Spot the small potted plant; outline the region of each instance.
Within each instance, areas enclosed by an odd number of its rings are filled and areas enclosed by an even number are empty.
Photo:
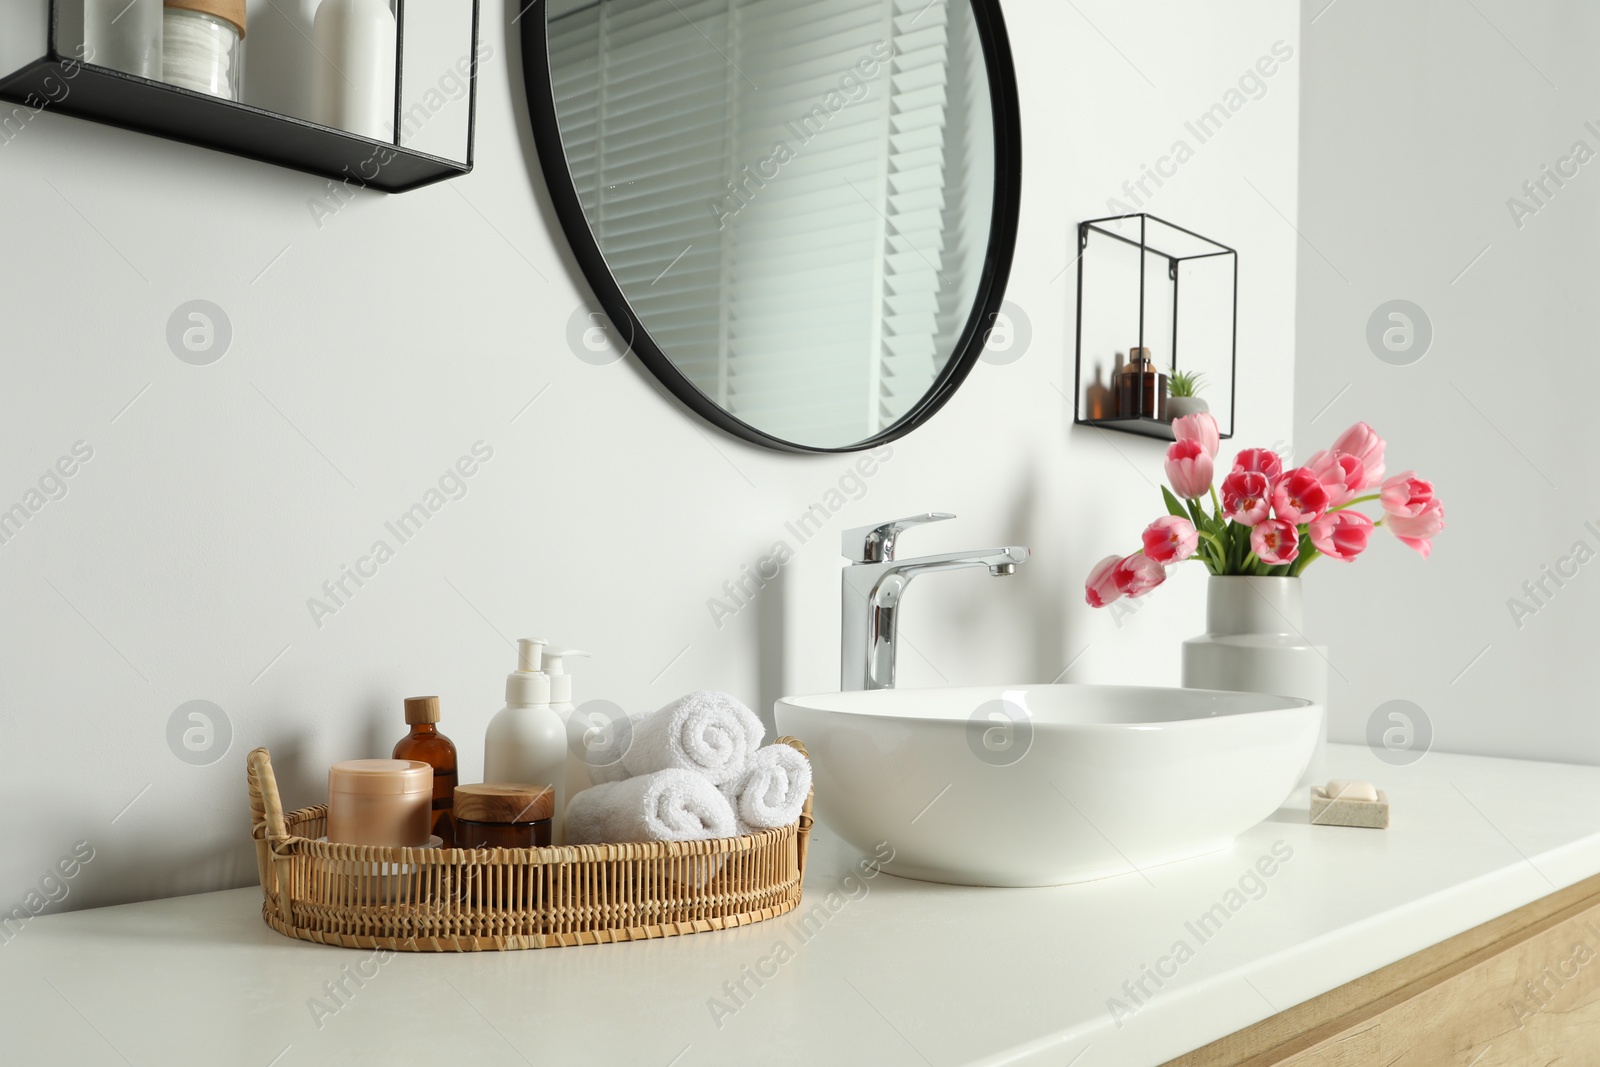
[[[1181,371],[1174,367],[1169,378],[1169,396],[1166,403],[1167,419],[1172,420],[1209,411],[1208,402],[1197,395],[1200,390],[1204,373]]]

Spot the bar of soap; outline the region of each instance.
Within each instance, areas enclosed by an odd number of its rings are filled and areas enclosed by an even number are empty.
[[[1359,780],[1339,779],[1331,779],[1323,791],[1330,799],[1375,802],[1378,798],[1377,790],[1371,783]]]
[[[1314,825],[1385,829],[1389,826],[1389,803],[1385,793],[1372,787],[1367,783],[1353,783],[1366,786],[1373,791],[1373,800],[1351,799],[1347,792],[1342,796],[1332,790],[1337,786],[1353,784],[1340,780],[1333,780],[1327,787],[1311,786],[1310,822]]]

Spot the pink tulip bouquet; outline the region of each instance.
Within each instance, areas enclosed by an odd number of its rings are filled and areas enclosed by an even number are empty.
[[[1203,413],[1174,420],[1176,442],[1166,451],[1166,474],[1172,489],[1162,489],[1169,514],[1152,522],[1142,533],[1142,548],[1130,556],[1108,556],[1092,569],[1086,583],[1087,603],[1101,608],[1123,597],[1139,597],[1163,583],[1169,565],[1198,558],[1214,576],[1299,576],[1312,561],[1324,557],[1348,563],[1364,551],[1375,528],[1383,526],[1427,559],[1433,537],[1445,528],[1443,508],[1431,483],[1408,471],[1385,479],[1385,441],[1364,422],[1352,426],[1326,450],[1316,453],[1305,466],[1285,471],[1281,457],[1271,449],[1251,448],[1240,451],[1218,489],[1214,484],[1220,436],[1213,416]],[[1378,500],[1384,514],[1375,521],[1353,507]],[[1210,514],[1198,502],[1209,496]]]

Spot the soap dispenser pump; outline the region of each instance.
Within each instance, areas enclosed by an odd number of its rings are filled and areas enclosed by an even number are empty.
[[[580,650],[549,650],[544,653],[544,666],[550,676],[552,686],[551,707],[560,716],[567,731],[568,745],[565,795],[569,799],[594,784],[590,777],[584,744],[583,722],[575,728],[571,721],[575,708],[572,697],[573,679],[564,667],[564,660],[573,657],[590,658],[591,654]]]
[[[572,699],[572,676],[564,669],[564,660],[573,657],[591,658],[591,653],[579,650],[548,650],[543,653],[543,669],[549,674],[551,682],[551,707],[564,718],[575,709]]]
[[[547,641],[527,638],[518,640],[518,669],[506,677],[506,706],[494,715],[487,728],[485,739],[484,776],[486,783],[550,787],[554,792],[552,837],[555,844],[563,844],[567,749],[566,728],[561,716],[551,709],[551,676],[542,670],[542,657]]]

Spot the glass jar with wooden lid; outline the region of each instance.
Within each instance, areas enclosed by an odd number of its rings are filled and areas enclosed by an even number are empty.
[[[551,845],[555,794],[553,786],[488,783],[458,786],[454,795],[455,844],[457,848],[531,848]]]
[[[164,0],[163,81],[225,99],[238,100],[242,91],[243,41],[246,31],[246,0]]]

